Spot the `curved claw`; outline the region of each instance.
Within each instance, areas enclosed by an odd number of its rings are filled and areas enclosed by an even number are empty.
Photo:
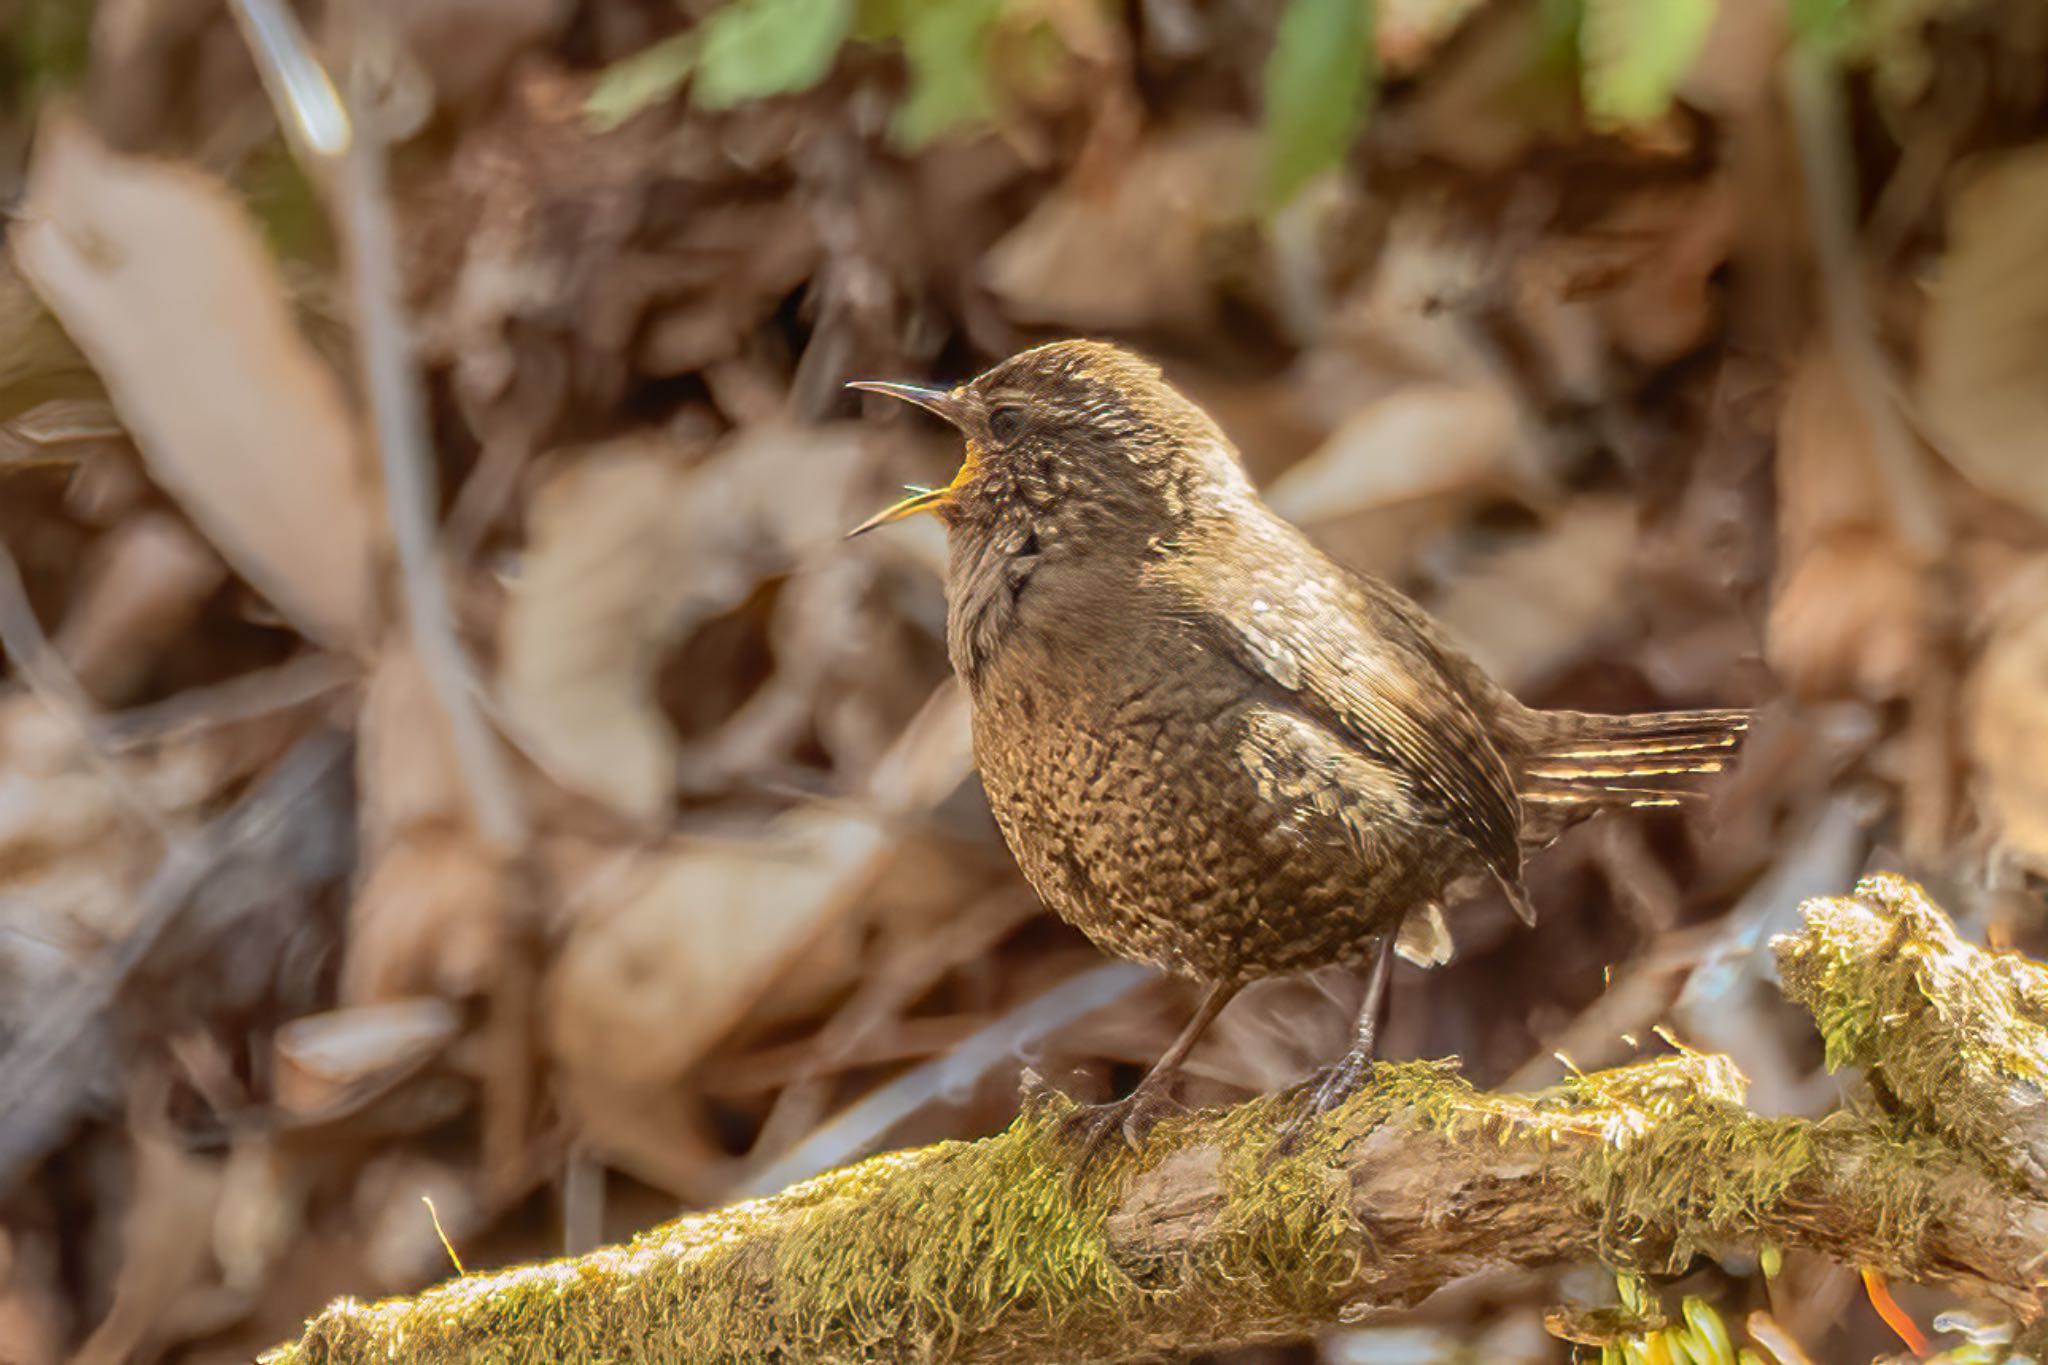
[[[1293,1089],[1289,1095],[1306,1091],[1305,1098],[1281,1130],[1270,1156],[1276,1159],[1290,1156],[1298,1151],[1307,1132],[1324,1115],[1339,1107],[1364,1087],[1376,1068],[1375,1059],[1353,1050],[1333,1065],[1311,1075]]]
[[[1142,1084],[1122,1100],[1081,1107],[1062,1123],[1062,1133],[1080,1143],[1072,1174],[1073,1182],[1080,1183],[1102,1153],[1104,1145],[1113,1134],[1119,1134],[1132,1151],[1142,1151],[1145,1140],[1161,1120],[1179,1107],[1162,1088]]]

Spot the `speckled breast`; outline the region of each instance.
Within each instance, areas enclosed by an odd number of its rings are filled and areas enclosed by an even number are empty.
[[[1379,933],[1392,932],[1408,909],[1437,896],[1459,868],[1435,849],[1415,848],[1375,866],[1334,822],[1273,804],[1240,756],[1249,700],[1243,674],[1214,658],[1153,650],[1126,661],[1117,686],[1085,687],[1070,676],[1029,685],[995,670],[975,692],[975,750],[994,815],[1027,878],[1047,904],[1107,952],[1205,980],[1239,980],[1367,959]]]

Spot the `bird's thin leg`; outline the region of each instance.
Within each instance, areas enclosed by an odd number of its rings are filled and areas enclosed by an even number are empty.
[[[1374,1060],[1378,1028],[1384,1011],[1394,954],[1395,938],[1388,934],[1380,943],[1356,1021],[1353,1042],[1340,1068],[1349,1067],[1361,1077]]]
[[[1159,1079],[1164,1072],[1169,1081],[1202,1035],[1238,991],[1238,983],[1213,984],[1206,993],[1189,1022],[1141,1081],[1137,1089],[1142,1091],[1147,1085],[1164,1084]]]
[[[1310,1124],[1323,1114],[1334,1109],[1359,1090],[1374,1068],[1377,1034],[1388,990],[1395,937],[1387,934],[1379,943],[1365,994],[1357,1014],[1352,1043],[1339,1062],[1321,1072],[1305,1104],[1287,1124],[1281,1136],[1279,1149],[1283,1154],[1294,1149]]]
[[[1126,1098],[1111,1103],[1083,1108],[1070,1119],[1071,1128],[1082,1136],[1083,1148],[1077,1169],[1085,1169],[1110,1132],[1121,1130],[1126,1141],[1136,1150],[1170,1103],[1170,1089],[1184,1060],[1204,1032],[1234,996],[1240,986],[1235,982],[1212,984],[1186,1026]]]

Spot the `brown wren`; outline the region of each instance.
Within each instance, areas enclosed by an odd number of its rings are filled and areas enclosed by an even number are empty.
[[[1391,954],[1434,966],[1452,952],[1441,906],[1490,880],[1525,922],[1535,918],[1523,886],[1524,859],[1576,819],[1608,807],[1671,805],[1734,756],[1749,724],[1743,710],[1699,710],[1616,716],[1533,709],[1518,702],[1451,643],[1418,605],[1381,580],[1340,567],[1261,502],[1223,431],[1143,358],[1105,343],[1067,340],[1022,352],[952,390],[885,382],[853,386],[909,400],[951,423],[966,439],[965,461],[946,487],[915,492],[852,533],[930,509],[947,527],[948,654],[971,699],[974,750],[993,815],[1028,880],[1047,904],[1106,951],[1200,980],[1209,989],[1190,1023],[1126,1100],[1082,1111],[1089,1151],[1117,1126],[1135,1145],[1160,1111],[1178,1067],[1206,1026],[1247,981],[1335,963],[1372,968],[1350,1051],[1316,1083],[1304,1117],[1339,1104],[1366,1076]]]

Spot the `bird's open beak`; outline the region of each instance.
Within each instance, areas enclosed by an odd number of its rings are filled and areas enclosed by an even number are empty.
[[[951,482],[947,486],[933,489],[910,487],[910,496],[885,509],[847,533],[849,539],[863,534],[878,527],[942,505],[970,478],[974,461],[971,446],[967,457]],[[888,395],[917,405],[957,426],[959,422],[957,401],[949,390],[903,383],[872,381],[853,381],[847,387]]]
[[[847,388],[882,394],[915,404],[950,422],[957,424],[957,405],[950,391],[941,388],[894,382],[876,381],[850,381]]]

